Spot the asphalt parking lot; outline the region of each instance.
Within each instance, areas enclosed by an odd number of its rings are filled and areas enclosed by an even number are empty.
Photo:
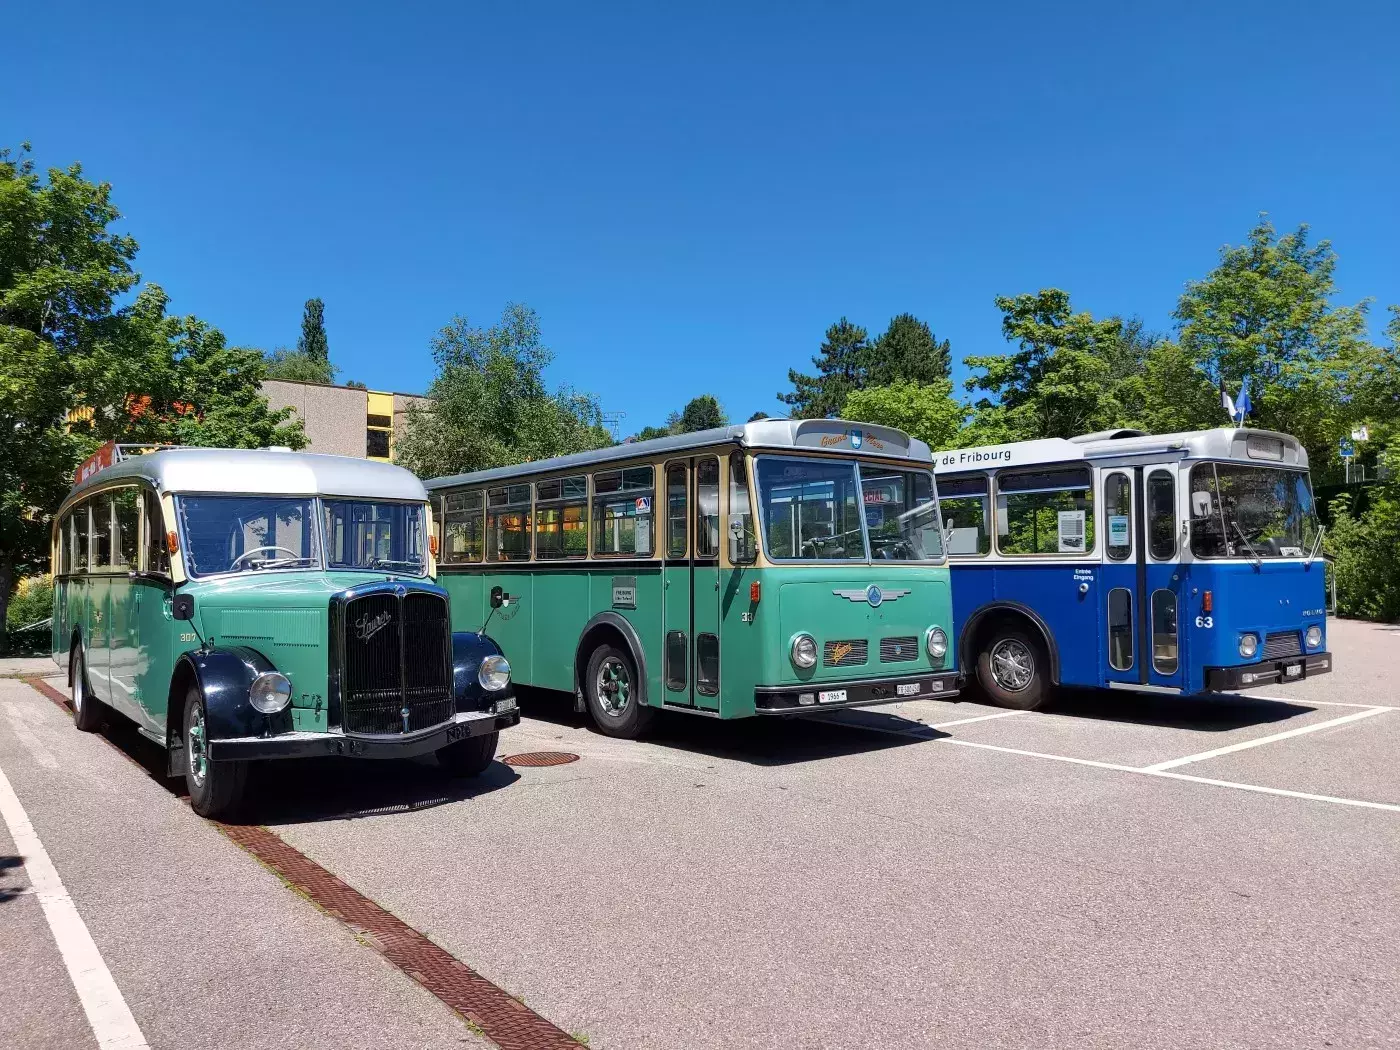
[[[1080,692],[1046,713],[1013,713],[972,703],[923,701],[796,722],[713,723],[672,717],[647,742],[616,742],[588,731],[554,698],[525,697],[526,720],[505,735],[499,755],[565,751],[579,760],[542,769],[496,765],[479,781],[444,781],[429,761],[368,766],[323,762],[272,767],[261,780],[257,816],[274,834],[589,1047],[1368,1047],[1400,1044],[1400,770],[1400,628],[1338,621],[1329,628],[1336,673],[1255,696],[1189,699]],[[159,752],[119,724],[98,738],[77,733],[66,713],[24,682],[0,680],[0,771],[28,823],[17,846],[11,804],[0,827],[0,956],[7,972],[0,1047],[98,1046],[40,894],[69,900],[131,1021],[115,1046],[386,1047],[490,1046],[485,1035],[388,962],[369,939],[312,904],[180,801],[178,784],[157,775]],[[39,842],[61,887],[33,859]]]

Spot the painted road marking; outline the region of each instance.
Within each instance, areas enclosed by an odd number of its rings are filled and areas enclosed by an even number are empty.
[[[1242,783],[1218,780],[1191,775],[1168,772],[1151,772],[1140,770],[1148,775],[1166,779],[1173,779],[1241,790],[1282,796],[1312,801],[1318,801],[1348,806],[1375,809],[1400,813],[1400,805],[1314,794]]]
[[[1242,742],[1144,767],[1139,771],[1147,773],[1163,772],[1180,766],[1210,759],[1279,741],[1327,729],[1385,713],[1388,708],[1371,708],[1337,718]]]
[[[928,724],[926,728],[933,729],[939,729],[1002,718],[1025,713],[1017,710],[1010,710],[995,713],[938,723]]]
[[[1393,706],[1365,703],[1358,703],[1282,697],[1257,694],[1223,693],[1216,696],[1232,699],[1249,699],[1285,703],[1296,705],[1336,706],[1384,710],[1400,710]]]
[[[90,1026],[101,1050],[144,1050],[148,1045],[100,953],[4,772],[0,769],[0,812],[9,830],[84,1010]]]

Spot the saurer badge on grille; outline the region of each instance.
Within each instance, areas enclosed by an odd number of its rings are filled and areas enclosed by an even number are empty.
[[[361,641],[367,641],[388,624],[391,618],[390,614],[386,611],[376,616],[362,616],[356,622],[356,636]]]

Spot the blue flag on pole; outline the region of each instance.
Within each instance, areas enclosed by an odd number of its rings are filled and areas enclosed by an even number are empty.
[[[1252,403],[1248,391],[1249,376],[1245,376],[1242,382],[1240,391],[1234,402],[1234,416],[1238,426],[1242,426],[1252,407]]]

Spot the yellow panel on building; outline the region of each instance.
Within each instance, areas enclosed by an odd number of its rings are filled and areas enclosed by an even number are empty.
[[[366,454],[368,459],[388,461],[392,455],[394,402],[393,393],[367,391]]]

